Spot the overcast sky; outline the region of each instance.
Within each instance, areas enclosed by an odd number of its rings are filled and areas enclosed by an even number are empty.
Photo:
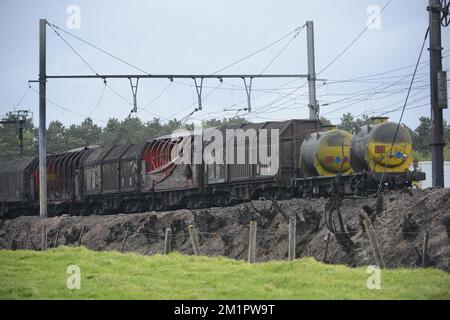
[[[0,37],[2,45],[0,64],[0,115],[13,109],[26,91],[29,79],[38,79],[38,18],[43,18],[152,74],[209,74],[279,39],[309,20],[314,20],[315,30],[316,71],[320,71],[342,51],[365,27],[372,14],[367,11],[369,6],[384,7],[388,0],[307,1],[293,0],[226,0],[183,0],[158,1],[116,0],[63,1],[1,0],[0,5]],[[400,112],[428,23],[427,0],[392,0],[380,16],[380,27],[366,31],[345,54],[318,76],[326,81],[318,81],[318,100],[323,106],[320,113],[336,123],[344,112],[375,115],[398,108],[396,112],[388,113],[392,120],[398,121]],[[189,121],[240,114],[255,122],[308,117],[307,100],[307,87],[304,79],[255,79],[253,83],[252,100],[253,113],[222,110],[246,108],[246,96],[242,79],[220,81],[213,79],[204,81],[203,97],[203,110],[191,115]],[[132,95],[128,80],[109,80],[106,89],[101,79],[93,80],[48,80],[47,97],[67,111],[48,102],[47,121],[58,120],[67,125],[80,122],[89,114],[98,125],[104,126],[108,118],[115,117],[121,120],[127,117],[131,108]],[[191,79],[177,80],[169,86],[169,80],[142,79],[138,89],[138,108],[145,108],[136,115],[144,121],[159,117],[165,121],[174,117],[181,119],[194,110],[196,98],[195,88]],[[307,74],[306,28],[293,40],[291,35],[268,49],[221,72],[225,74],[260,73],[270,64],[265,73]],[[90,74],[94,72],[48,27],[47,32],[47,71],[48,75],[63,74]],[[429,114],[428,50],[425,49],[403,123],[413,127],[417,126],[419,116]],[[88,46],[68,35],[60,33],[99,74],[136,74],[138,71]],[[17,109],[29,109],[33,112],[35,125],[38,119],[38,94],[29,89]],[[80,28],[69,29],[67,24],[74,15],[67,10],[73,4],[80,9]],[[442,33],[444,56],[450,55],[450,28],[445,28]],[[444,110],[444,119],[450,122],[450,111]],[[448,57],[443,59],[444,69],[448,69]],[[360,79],[342,82],[354,78]]]

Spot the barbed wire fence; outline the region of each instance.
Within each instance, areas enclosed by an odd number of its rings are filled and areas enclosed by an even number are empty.
[[[287,242],[287,254],[288,260],[295,260],[297,252],[296,248],[300,237],[309,237],[320,231],[321,216],[319,221],[307,221],[311,226],[310,230],[299,235],[298,229],[306,222],[305,214],[301,212],[288,212],[279,205],[274,199],[270,208],[262,210],[257,208],[250,202],[245,206],[250,214],[247,223],[241,224],[229,235],[227,231],[211,232],[201,230],[198,215],[195,210],[191,210],[194,218],[192,223],[185,225],[180,233],[179,227],[166,228],[165,232],[157,232],[139,229],[134,231],[129,220],[119,225],[119,231],[111,227],[108,234],[102,240],[107,244],[120,242],[119,252],[125,252],[130,243],[130,238],[142,236],[146,239],[140,246],[148,246],[145,250],[146,255],[158,253],[168,254],[174,250],[173,243],[181,238],[186,250],[186,242],[189,241],[194,255],[202,255],[206,240],[219,239],[223,242],[225,238],[248,232],[248,262],[253,263],[257,261],[258,244],[263,239],[269,237],[271,241]],[[372,211],[364,205],[359,215],[361,228],[357,230],[348,230],[342,220],[340,208],[344,196],[336,191],[333,196],[327,202],[323,216],[325,226],[328,230],[324,239],[325,243],[321,257],[316,257],[324,263],[331,263],[329,256],[330,245],[334,240],[350,257],[354,256],[365,242],[357,242],[353,239],[366,236],[372,252],[372,259],[381,268],[385,267],[383,253],[378,242],[381,233],[385,236],[402,236],[403,238],[423,236],[422,247],[413,246],[417,257],[418,265],[425,267],[429,266],[431,260],[428,251],[428,244],[431,238],[446,233],[450,239],[450,230],[431,230],[430,225],[421,224],[415,221],[413,229],[406,218],[398,230],[394,231],[385,230],[379,231],[374,226],[375,217],[383,212],[383,199],[380,195],[376,200],[376,210]],[[0,243],[1,249],[14,250],[29,250],[42,251],[62,245],[79,247],[83,245],[84,238],[88,231],[88,227],[83,224],[77,228],[73,226],[64,232],[64,227],[47,230],[51,225],[43,224],[37,234],[32,235],[32,226],[29,222],[26,228],[18,228],[13,226],[5,231],[6,245]],[[270,230],[258,229],[258,225],[264,225],[264,219],[271,219],[280,214],[285,222],[283,232]],[[156,243],[164,243],[163,248],[153,253],[150,248]],[[38,239],[41,243],[36,243],[33,239]],[[95,249],[102,252],[101,246]],[[339,227],[335,227],[337,218]]]

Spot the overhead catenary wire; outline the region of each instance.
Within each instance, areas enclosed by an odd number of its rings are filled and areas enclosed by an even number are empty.
[[[87,61],[76,49],[65,39],[61,35],[55,28],[53,25],[47,22],[47,23],[53,30],[58,37],[75,53],[83,62],[94,74],[98,76],[99,75],[98,73]]]
[[[106,87],[107,87],[117,96],[122,100],[128,104],[129,106],[133,107],[133,103],[126,98],[108,84],[106,82]],[[151,114],[156,117],[167,120],[167,118],[165,118],[155,113],[145,109],[138,107],[138,109]],[[128,117],[129,118],[131,114],[131,112]]]
[[[197,101],[194,102],[185,107],[173,114],[169,116],[169,118],[173,118],[177,115],[191,108],[197,104]],[[202,96],[202,100],[204,100],[207,98],[220,87],[221,83],[218,84],[218,85],[211,90],[203,97]]]
[[[261,48],[264,50],[271,46],[276,44],[290,35],[295,34],[290,40],[272,60],[266,67],[263,71],[272,65],[272,64],[279,56],[298,35],[305,26],[304,24],[303,26],[299,27],[294,30],[296,32],[290,32],[284,37],[272,43],[268,46]],[[141,72],[148,73],[143,70],[135,66],[116,56],[111,54],[105,50],[104,50],[93,44],[77,36],[70,33],[71,32],[66,32],[66,33],[91,46],[111,56],[116,59],[121,61],[141,71]],[[163,91],[145,107],[140,109],[139,112],[144,111],[150,105],[159,99],[160,96],[170,87],[171,83],[166,87]],[[59,34],[55,29],[57,28],[65,32],[66,31],[55,25],[51,24],[52,28],[54,29],[57,34]],[[244,57],[244,61],[247,57],[248,58],[254,54],[259,53],[261,49],[255,52],[251,55]],[[270,104],[262,107],[266,108],[272,105],[272,103],[268,103]],[[160,117],[157,114],[150,112],[152,115]],[[273,102],[279,102],[278,98]],[[241,59],[236,62],[236,63],[243,60]],[[286,95],[288,96],[292,93],[288,93]],[[88,62],[84,59],[83,59],[86,63]],[[95,70],[91,66],[91,69]],[[82,57],[78,54],[81,59]],[[236,64],[234,63],[229,66]],[[193,106],[194,104],[189,105]],[[387,3],[385,7],[388,5]],[[264,110],[260,110],[261,112]],[[129,101],[126,102],[129,103]]]
[[[25,91],[21,97],[18,101],[18,102],[13,105],[13,111],[15,111],[20,105],[27,95],[31,87],[32,86],[28,85]]]
[[[358,93],[363,94],[367,96],[362,99],[358,98],[357,99],[351,98],[345,98],[338,101],[333,101],[333,103],[335,103],[350,100],[357,100],[357,102],[370,100],[370,97],[366,95],[369,93],[373,94],[378,93],[376,94],[386,91],[385,88],[382,90],[377,90],[382,86],[377,86],[376,88],[366,89]],[[273,104],[270,104],[270,111],[263,112],[262,109],[260,113],[272,113],[278,111],[282,109],[288,109],[290,105],[295,105],[298,103],[294,103],[287,106],[274,107]],[[390,94],[381,97],[375,98],[371,98],[376,100],[381,99],[383,99],[394,94],[400,93],[407,89],[406,88],[404,89],[397,90],[390,92],[385,92]],[[292,101],[296,100],[301,96],[303,96],[307,93],[302,93],[304,94],[301,94],[296,97],[289,99]],[[323,84],[318,87],[319,89],[324,86],[326,85],[324,84]],[[305,104],[301,106],[303,107],[308,105],[306,104]],[[389,87],[393,87],[391,83]],[[286,105],[285,101],[282,105]],[[350,93],[347,95],[351,95]]]
[[[141,68],[138,67],[115,55],[84,39],[70,32],[65,30],[54,24],[47,22],[49,25],[58,30],[90,46],[107,55],[131,67],[145,74],[150,75],[150,74]]]
[[[322,73],[326,70],[332,65],[350,49],[362,36],[365,33],[369,30],[369,26],[376,20],[387,7],[391,2],[393,0],[388,0],[387,2],[380,11],[366,26],[344,49],[331,61],[323,68],[316,74],[318,75]]]
[[[345,109],[354,105],[358,103],[366,100],[369,98],[379,94],[392,87],[393,84],[396,84],[400,82],[405,78],[407,78],[407,76],[404,76],[406,77],[400,79],[392,84],[393,83],[387,84],[389,85],[382,86],[383,88],[367,95],[366,96],[359,99],[354,102],[349,104],[335,109],[328,112],[322,114],[322,116],[325,116],[332,113]],[[423,68],[427,66],[424,66],[420,68]]]
[[[98,76],[99,74],[92,66],[92,65],[88,63],[86,59],[78,53],[68,41],[64,39],[61,35],[56,29],[60,30],[87,44],[116,59],[147,74],[148,74],[141,69],[134,66],[130,64],[124,60],[113,55],[106,51],[75,35],[51,23],[47,22],[48,25],[53,29],[55,33],[82,61]],[[131,106],[133,106],[133,104],[115,90],[111,86],[107,84],[106,79],[104,79],[105,86],[103,89],[101,97],[103,97],[105,87],[108,87],[115,94]],[[159,115],[145,109],[149,106],[147,106],[143,109],[139,109],[150,113],[157,117],[164,118]],[[100,101],[99,102],[94,109],[88,116],[89,118],[93,111],[99,107]],[[159,98],[163,93],[163,92],[157,97]]]
[[[164,93],[173,85],[173,84],[172,80],[168,85],[161,90],[156,97],[147,104],[142,107],[138,110],[138,114],[139,113],[142,111],[147,111],[147,108],[151,106],[154,103],[159,100]]]
[[[239,59],[238,60],[219,69],[212,73],[212,75],[216,74],[225,70],[243,61],[248,59],[273,46],[287,38],[293,34],[297,33],[301,29],[306,25],[302,25],[289,32],[288,33],[277,40],[271,43],[260,49],[259,49],[244,57]]]
[[[300,89],[305,86],[305,84],[299,87],[295,87],[295,89],[287,93],[282,95],[277,95],[279,96],[267,104],[264,105],[251,112],[246,112],[240,116],[244,117],[251,114],[253,116],[261,113],[260,109],[264,109],[269,107],[274,104],[282,100],[287,98],[294,93]],[[248,100],[243,100],[239,102],[224,108],[222,108],[222,113],[223,111],[225,109],[229,109],[234,108],[246,102]],[[263,93],[252,98],[254,100],[263,96],[267,95],[267,93]],[[216,113],[220,110],[217,110],[210,113],[211,114],[220,115],[221,113]],[[230,111],[226,111],[221,114],[226,114],[229,112],[233,112],[236,110],[232,110]]]
[[[202,112],[206,115],[214,115],[218,118],[219,118],[226,115],[231,111],[222,111],[225,109],[230,109],[238,107],[243,104],[247,102],[247,99],[244,99],[227,106],[223,107],[223,106],[218,109],[213,110],[209,112]],[[269,91],[253,96],[252,99],[254,101],[264,96],[266,96],[273,93],[278,95],[281,93],[277,92],[271,92]],[[275,88],[275,90],[279,89],[284,88],[289,85],[296,81],[298,81],[298,79],[294,79],[287,82]],[[290,89],[295,89],[298,87],[290,87],[287,89],[292,90]]]
[[[273,63],[283,52],[298,35],[305,26],[306,25],[302,25],[287,34],[281,38],[262,48],[215,72],[216,73],[226,69],[262,51],[271,47],[285,39],[292,36],[288,43],[284,46],[265,68],[262,73],[273,64]],[[272,108],[268,113],[272,113],[276,110],[281,110],[289,108],[293,105],[299,105],[296,103],[287,102],[283,104],[283,99],[289,100],[293,95],[292,92],[284,92],[277,98],[267,104],[265,104],[258,108],[254,108],[252,112],[258,112],[258,114],[262,114],[271,107],[278,104],[277,109]],[[96,49],[146,74],[150,74],[149,73],[134,65],[87,41],[53,24],[49,24],[52,28],[58,34],[56,30],[63,32],[78,40],[83,42]],[[141,112],[147,112],[153,115],[164,119],[164,117],[152,112],[145,110],[160,98],[162,94],[164,94],[172,84],[171,82],[153,99],[145,106],[139,109],[138,113]],[[174,116],[195,105],[195,102],[185,108],[175,113]],[[235,90],[236,88],[232,87],[231,89],[227,88],[218,88],[218,86],[211,91],[220,90]],[[382,9],[380,13],[388,6],[391,1],[389,0]],[[362,101],[368,101],[371,96],[368,97],[359,100]],[[349,47],[344,49],[343,54],[353,45],[354,41]],[[268,89],[264,91],[270,92],[278,89]],[[348,79],[346,80],[336,80],[336,82],[345,81],[352,80]],[[126,104],[130,104],[129,100],[120,98],[128,103]],[[362,76],[358,78],[354,78],[353,80],[361,80]],[[334,83],[335,83],[333,79],[326,84]],[[300,89],[298,88],[294,88],[294,93]],[[252,88],[253,91],[258,91],[258,88]],[[343,101],[354,100],[352,99],[343,99]],[[388,72],[384,72],[376,75],[382,75]],[[395,70],[409,67],[411,66],[399,68],[393,70]],[[192,115],[191,112],[187,115],[190,117]],[[243,87],[238,90],[246,90]],[[380,97],[376,99],[382,99],[385,97]],[[331,103],[335,103],[338,101],[334,101]],[[220,113],[212,113],[217,115]],[[243,100],[243,103],[248,100]],[[243,116],[248,115],[248,113],[243,115]],[[166,118],[167,121],[170,117]],[[334,61],[330,62],[334,64]],[[298,98],[292,98],[297,100]],[[286,104],[290,104],[287,107]],[[210,112],[205,114],[211,114]],[[339,59],[340,56],[336,57]],[[364,32],[368,29],[366,28]],[[96,71],[92,68],[94,72]],[[117,96],[117,91],[115,93]],[[185,119],[186,117],[181,118]]]
[[[71,109],[63,106],[46,97],[45,96],[46,101],[60,109],[67,112],[86,118],[90,118],[90,119],[98,121],[104,123],[108,123],[105,120],[96,118],[90,117],[88,115],[75,111],[74,111]],[[30,86],[31,90],[35,92],[38,96],[42,96],[40,94],[34,87]]]
[[[377,114],[380,116],[384,114],[385,112],[390,113],[392,113],[388,111],[394,111],[402,109],[402,108],[404,101],[404,97],[403,99],[394,103],[379,108],[366,110],[363,112],[355,116],[355,118],[358,118],[365,114],[371,113],[373,114]],[[414,103],[420,102],[428,98],[429,98],[429,93],[428,93],[423,96],[416,98],[415,97],[415,96],[420,94],[418,93],[412,97],[414,97]],[[396,108],[387,110],[387,109],[395,106],[401,104],[401,106]]]
[[[95,69],[88,63],[86,59],[81,56],[70,44],[58,31],[63,32],[68,35],[110,56],[115,59],[148,75],[151,75],[144,70],[107,51],[92,43],[70,32],[65,30],[54,24],[47,22],[47,23],[55,32],[72,50],[97,76],[98,74]],[[271,47],[285,39],[291,35],[294,34],[292,38],[278,54],[272,60],[269,64],[264,70],[270,67],[273,63],[282,53],[297,36],[300,32],[306,25],[301,25],[303,26],[298,27],[284,36],[277,40],[264,47],[241,59],[213,73],[215,74],[232,66],[250,57]],[[140,111],[146,111],[146,108],[158,99],[167,89],[171,85],[169,84],[158,96],[147,105],[143,108],[140,109]],[[122,98],[120,94],[118,95],[114,89],[116,95]],[[188,107],[180,111],[181,112],[188,108]],[[215,91],[217,87],[216,88],[211,91]],[[159,116],[153,113],[152,114]]]
[[[96,105],[91,111],[88,115],[90,117],[99,107],[103,98],[106,88],[106,80],[106,79],[102,81],[104,81],[104,85],[101,92],[99,99]]]
[[[352,106],[356,103],[366,101],[383,100],[389,97],[391,97],[404,92],[404,91],[408,91],[408,88],[404,88],[395,90],[385,90],[394,86],[392,85],[386,85],[383,89],[377,90],[372,90],[370,89],[365,92],[367,93],[362,94],[362,97],[355,97],[347,96],[338,100],[326,102],[327,101],[323,101],[322,106],[328,106],[338,104],[345,102],[345,103],[350,102],[356,102],[335,109],[322,115],[326,115]],[[428,87],[426,84],[422,86],[418,87],[414,90],[422,90]]]
[[[402,78],[394,82],[390,82],[384,81],[378,86],[374,88],[365,89],[357,93],[366,96],[360,99],[349,98],[343,99],[340,101],[333,101],[333,103],[342,102],[346,100],[357,100],[356,103],[339,108],[339,109],[343,109],[362,101],[381,100],[391,96],[402,92],[407,89],[393,90],[387,90],[395,86],[403,84],[403,80],[412,75],[412,74],[403,75],[395,76],[395,78],[401,77]],[[363,76],[361,76],[349,79],[348,80],[355,80],[359,79],[372,77],[395,72],[409,68],[415,65],[409,65],[379,73]],[[295,103],[285,107],[281,106],[278,108],[273,108],[273,104],[269,103],[265,109],[267,109],[271,106],[270,111],[259,110],[260,112],[256,115],[247,117],[247,119],[258,118],[260,114],[267,113],[272,113],[279,110],[286,109],[293,105],[297,105]],[[381,93],[386,93],[386,95],[380,96],[376,98],[373,98],[374,95],[380,94]],[[331,84],[328,81],[318,88]],[[346,80],[336,80],[336,82],[343,82],[348,81]],[[349,93],[347,95],[351,97],[352,93]],[[427,63],[429,62],[427,61],[420,64]],[[239,102],[244,104],[245,101]],[[255,113],[257,108],[252,112]],[[275,103],[279,100],[277,99]],[[299,96],[303,96],[303,94]]]
[[[298,36],[302,30],[306,27],[306,24],[304,24],[283,47],[265,67],[260,73],[261,74],[263,74],[279,57],[290,45]]]
[[[404,66],[392,69],[377,73],[360,76],[355,77],[346,79],[327,79],[326,81],[327,85],[332,84],[338,83],[351,82],[359,80],[363,80],[369,78],[379,79],[377,78],[381,75],[385,79],[384,75],[407,69],[413,68],[415,67],[415,63]],[[445,57],[449,56],[448,52],[450,52],[450,49],[448,49],[443,52],[443,57]],[[429,65],[429,60],[420,63],[420,65],[425,64]],[[396,76],[399,77],[403,77],[401,76]],[[408,75],[412,75],[412,72],[411,74]]]

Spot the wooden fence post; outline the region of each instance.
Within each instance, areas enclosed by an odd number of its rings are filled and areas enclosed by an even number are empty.
[[[376,205],[376,212],[377,214],[381,214],[384,210],[384,198],[382,194],[380,194],[377,196]]]
[[[129,228],[127,226],[125,233],[125,235],[123,239],[120,251],[122,254],[125,246],[125,245],[128,235]]]
[[[60,230],[58,229],[55,237],[54,246],[56,248],[58,244],[58,242]]]
[[[256,260],[256,240],[257,226],[257,222],[255,221],[250,221],[249,241],[249,248],[248,259],[248,263],[254,263]]]
[[[292,216],[289,220],[289,234],[288,253],[288,260],[290,260],[290,261],[295,259],[296,251],[296,218]]]
[[[83,224],[82,226],[79,237],[78,243],[78,247],[81,246],[82,240],[84,234],[84,230],[85,226]]]
[[[45,251],[47,248],[47,230],[46,225],[43,225],[42,228],[42,251]]]
[[[422,267],[425,268],[427,264],[427,250],[429,237],[429,233],[428,230],[425,230],[423,246],[422,255]]]
[[[329,246],[331,239],[331,232],[328,232],[326,240],[326,244],[324,254],[322,259],[322,263],[326,263],[327,262],[327,258]]]
[[[16,231],[16,229],[13,229],[9,240],[8,242],[7,249],[10,250],[12,246],[12,242],[13,243]]]
[[[370,219],[367,214],[364,212],[362,214],[363,218],[363,222],[373,251],[378,267],[382,269],[385,268],[385,264],[380,250],[375,236],[374,228]]]
[[[170,228],[166,228],[165,238],[164,253],[166,255],[170,253],[171,252],[171,248],[172,238],[171,230]]]
[[[198,238],[196,230],[194,225],[189,225],[188,228],[189,233],[191,241],[193,246],[194,253],[197,257],[198,256],[200,255],[200,251]]]

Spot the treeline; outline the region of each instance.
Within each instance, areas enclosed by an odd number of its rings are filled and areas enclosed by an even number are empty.
[[[47,129],[47,153],[52,153],[64,151],[79,147],[97,145],[106,145],[136,143],[143,143],[157,137],[169,134],[178,129],[193,130],[194,124],[186,124],[175,119],[165,123],[156,118],[147,122],[143,122],[137,118],[128,118],[121,121],[115,118],[109,119],[106,126],[103,128],[93,123],[92,119],[87,118],[80,124],[73,124],[67,127],[63,125],[60,121],[51,121]],[[0,160],[14,159],[19,157],[19,153],[17,129],[15,124],[0,124]],[[24,132],[24,156],[31,156],[38,155],[38,129],[29,121],[28,127]],[[244,123],[246,119],[240,118],[235,118],[231,119],[213,119],[203,122],[203,127],[214,127],[224,125],[236,125]],[[6,119],[13,120],[16,114],[11,113],[6,116]]]
[[[156,118],[146,123],[137,118],[128,118],[121,121],[114,118],[110,119],[104,128],[97,126],[89,117],[80,124],[73,124],[67,127],[59,121],[52,121],[47,130],[47,152],[51,153],[64,151],[79,147],[93,145],[105,145],[135,143],[142,143],[163,135],[167,135],[180,128],[192,130],[194,124],[185,124],[175,119],[165,123]],[[431,160],[431,146],[432,140],[431,119],[427,117],[420,117],[420,123],[418,127],[413,129],[407,127],[411,134],[413,142],[414,155],[419,161]],[[19,157],[17,130],[15,124],[0,124],[0,160],[13,159]],[[28,122],[29,128],[24,131],[24,156],[38,155],[38,129]],[[341,129],[353,132],[358,128],[370,122],[370,118],[366,115],[356,119],[348,113],[343,115],[340,122],[337,126]],[[221,119],[213,119],[203,122],[203,127],[215,127],[223,125],[238,125],[247,121],[243,118]],[[445,153],[445,159],[450,162],[450,126],[446,122],[444,131],[446,144]],[[15,115],[11,112],[6,118],[14,119]],[[320,119],[325,124],[331,124],[327,119]]]

